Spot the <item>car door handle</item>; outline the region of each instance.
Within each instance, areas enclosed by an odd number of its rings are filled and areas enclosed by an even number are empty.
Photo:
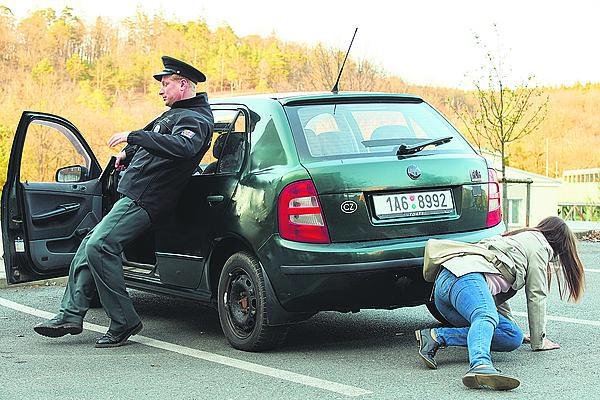
[[[81,229],[76,229],[74,233],[76,237],[80,238],[81,239],[85,237],[91,230],[91,228],[79,228]]]
[[[213,203],[219,203],[223,201],[224,200],[224,196],[222,195],[210,195],[206,198],[209,205],[213,205]]]
[[[36,223],[37,222],[41,222],[70,214],[75,213],[80,209],[80,204],[76,203],[70,203],[68,204],[59,205],[56,209],[45,212],[38,214],[32,216],[32,222]]]

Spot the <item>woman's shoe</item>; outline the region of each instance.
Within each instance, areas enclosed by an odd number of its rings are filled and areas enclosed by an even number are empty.
[[[427,367],[431,369],[437,369],[437,364],[435,360],[435,356],[437,352],[441,347],[439,343],[433,338],[431,333],[431,329],[423,329],[415,331],[416,338],[419,343],[419,354],[422,359]]]
[[[490,365],[480,365],[470,369],[463,377],[462,381],[465,386],[472,389],[480,389],[485,388],[495,390],[511,390],[516,388],[520,385],[520,381],[517,379],[503,374],[492,366]]]

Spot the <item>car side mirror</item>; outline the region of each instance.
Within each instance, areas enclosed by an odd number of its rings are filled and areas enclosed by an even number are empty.
[[[56,182],[60,182],[64,183],[71,182],[79,182],[87,180],[88,176],[88,170],[86,167],[78,165],[73,165],[60,168],[56,171],[55,178]]]

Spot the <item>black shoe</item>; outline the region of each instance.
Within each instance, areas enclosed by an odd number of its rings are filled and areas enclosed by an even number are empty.
[[[423,329],[415,331],[415,335],[419,343],[419,354],[422,359],[427,367],[431,369],[437,369],[437,364],[435,360],[435,356],[437,352],[441,347],[439,343],[432,337],[431,333],[431,329]]]
[[[495,390],[511,390],[516,388],[520,385],[520,381],[517,379],[503,374],[492,366],[490,365],[480,365],[470,369],[463,377],[462,382],[466,387],[474,389],[480,389],[485,388]]]
[[[132,336],[138,333],[142,330],[143,326],[141,320],[138,324],[122,332],[118,333],[113,333],[109,331],[97,340],[95,346],[96,348],[117,347],[121,346]]]
[[[80,334],[83,330],[81,323],[66,322],[61,319],[54,318],[52,319],[38,324],[33,327],[34,331],[39,334],[43,336],[55,338],[64,336],[68,334],[75,335]]]

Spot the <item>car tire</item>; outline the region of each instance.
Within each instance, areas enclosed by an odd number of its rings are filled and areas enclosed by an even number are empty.
[[[451,325],[438,310],[434,302],[428,302],[430,303],[426,303],[426,306],[432,316],[444,326],[451,326]]]
[[[218,312],[221,326],[224,333],[232,347],[246,351],[261,351],[275,348],[284,341],[290,326],[267,326],[267,317],[266,306],[267,296],[261,266],[255,257],[245,252],[239,252],[234,254],[226,261],[220,276],[218,287]]]

